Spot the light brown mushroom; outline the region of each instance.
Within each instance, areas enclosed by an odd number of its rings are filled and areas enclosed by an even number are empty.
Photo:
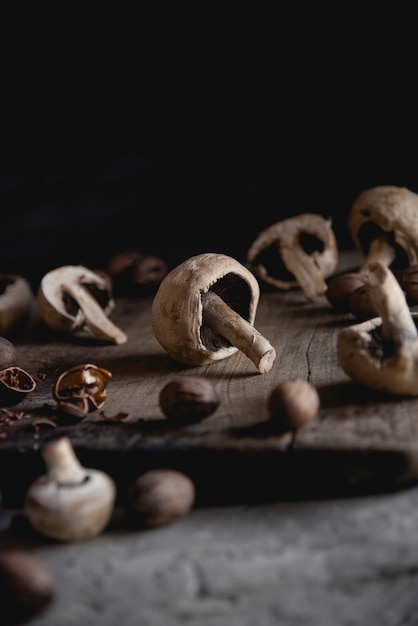
[[[36,308],[36,302],[35,295],[27,279],[20,275],[8,274],[0,274],[0,335],[7,335],[16,329],[20,323],[24,322]]]
[[[331,221],[318,214],[310,213],[304,213],[280,221],[261,231],[248,250],[247,259],[250,269],[261,279],[267,283],[281,290],[287,290],[297,287],[301,288],[307,299],[312,301],[317,299],[327,291],[327,285],[325,279],[332,274],[338,264],[338,249],[335,235],[333,231]]]
[[[152,326],[155,337],[166,351],[174,360],[189,365],[205,365],[230,356],[240,350],[253,362],[261,374],[270,371],[276,356],[275,348],[253,326],[259,300],[260,290],[256,279],[251,272],[236,260],[229,256],[216,253],[204,253],[190,258],[169,272],[162,281],[154,297],[152,308]]]
[[[76,456],[70,438],[63,437],[44,445],[41,452],[47,469],[46,473],[38,477],[28,488],[24,500],[24,511],[32,527],[42,535],[60,541],[76,541],[93,537],[102,532],[110,521],[116,495],[116,486],[112,478],[101,470],[83,467]]]
[[[338,338],[337,347],[339,361],[342,368],[351,379],[375,390],[400,395],[418,396],[418,333],[414,314],[410,312],[404,293],[393,273],[384,263],[378,261],[367,264],[361,272],[379,316],[341,330]]]
[[[39,310],[42,320],[53,330],[75,334],[87,330],[97,338],[118,344],[126,343],[127,335],[108,318],[114,308],[115,303],[107,281],[99,274],[81,265],[73,266],[67,264],[49,272],[42,279],[37,293]]]
[[[348,217],[348,229],[355,245],[365,256],[363,266],[374,261],[380,261],[392,269],[396,267],[405,267],[418,263],[418,195],[405,187],[385,185],[366,189],[357,196],[350,209]]]

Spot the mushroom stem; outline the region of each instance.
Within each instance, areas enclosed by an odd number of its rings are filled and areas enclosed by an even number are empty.
[[[362,271],[362,275],[370,291],[370,296],[376,307],[382,320],[382,336],[384,340],[390,342],[393,346],[398,346],[407,340],[414,339],[418,336],[418,332],[405,298],[405,295],[397,280],[389,268],[382,262],[377,261],[367,264]]]
[[[297,282],[308,300],[312,301],[316,300],[318,296],[322,295],[327,291],[327,286],[322,273],[315,261],[314,257],[305,253],[302,248],[283,245],[280,250],[282,260],[287,269],[293,274]]]
[[[213,290],[202,294],[203,323],[230,341],[230,343],[249,357],[261,373],[267,373],[271,368],[274,362],[276,355],[275,349],[271,345],[253,326],[238,314],[230,307]]]
[[[86,473],[76,456],[70,441],[67,437],[63,437],[44,446],[42,452],[42,456],[46,465],[50,479],[60,485],[79,484],[85,480]]]
[[[368,252],[366,261],[363,264],[362,268],[364,268],[370,263],[377,262],[381,262],[388,267],[392,264],[396,257],[396,253],[394,248],[388,240],[384,234],[380,236],[375,238],[371,243]]]
[[[103,339],[112,341],[117,344],[121,344],[127,342],[127,335],[110,320],[96,300],[93,298],[85,288],[79,285],[70,285],[66,285],[66,290],[70,296],[74,298],[84,315],[85,322],[92,332],[98,337]]]

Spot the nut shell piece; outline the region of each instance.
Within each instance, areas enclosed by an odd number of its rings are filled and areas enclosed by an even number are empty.
[[[219,281],[229,276],[239,280],[245,288],[246,300],[245,310],[241,314],[250,324],[254,323],[260,292],[258,282],[252,273],[235,259],[226,255],[215,253],[203,253],[203,254],[192,257],[170,271],[161,283],[152,303],[152,326],[155,337],[170,356],[177,361],[190,365],[204,365],[230,356],[239,350],[236,346],[226,344],[215,349],[207,346],[202,339],[202,331],[203,313],[202,296]]]
[[[59,376],[55,384],[53,391],[53,396],[63,410],[68,413],[80,417],[84,417],[90,412],[102,408],[106,400],[107,394],[107,383],[112,377],[112,373],[104,368],[89,363],[75,366],[66,371]]]

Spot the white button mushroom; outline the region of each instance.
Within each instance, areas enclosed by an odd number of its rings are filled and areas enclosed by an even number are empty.
[[[104,472],[97,469],[83,467],[75,455],[71,442],[66,436],[44,445],[42,455],[47,468],[47,473],[37,478],[29,487],[25,495],[24,511],[32,527],[44,536],[61,541],[73,541],[91,538],[102,532],[111,519],[116,493],[116,486],[112,478]]]
[[[250,358],[262,374],[270,371],[276,356],[275,348],[253,327],[260,293],[257,281],[251,272],[232,257],[216,253],[203,253],[187,260],[169,272],[162,281],[153,300],[152,311],[152,326],[155,337],[166,351],[174,360],[189,365],[204,365],[230,356],[240,350]]]

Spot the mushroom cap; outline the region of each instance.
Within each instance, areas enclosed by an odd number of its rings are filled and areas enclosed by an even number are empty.
[[[349,327],[341,331],[338,338],[337,347],[338,357],[341,367],[352,380],[367,386],[375,390],[392,394],[414,396],[418,395],[418,339],[407,340],[398,346],[391,355],[387,356],[377,354],[372,350],[373,332],[378,331],[382,325],[382,317],[377,317]],[[416,323],[418,319],[418,313],[410,313]]]
[[[228,277],[240,279],[245,287],[247,303],[245,315],[241,314],[250,324],[254,324],[260,293],[258,282],[250,271],[232,257],[218,253],[202,253],[188,259],[172,270],[164,277],[154,297],[152,308],[152,326],[155,337],[161,345],[174,360],[189,365],[204,365],[230,356],[239,350],[234,346],[226,346],[215,349],[208,348],[203,342],[201,333],[203,310],[201,294],[205,293],[219,281]]]
[[[277,222],[260,232],[249,248],[247,258],[252,270],[264,281],[280,289],[286,290],[300,286],[299,281],[295,276],[291,276],[292,272],[291,267],[287,267],[288,276],[273,275],[260,255],[272,247],[277,245],[277,256],[279,260],[281,248],[298,248],[305,257],[313,257],[315,265],[324,278],[330,276],[337,266],[338,260],[338,250],[336,238],[332,228],[331,219],[325,219],[322,215],[314,213],[302,213]],[[308,247],[303,241],[309,237],[309,247],[314,247],[311,251]]]
[[[348,217],[348,228],[355,246],[365,254],[367,254],[372,239],[371,234],[376,236],[379,232],[391,234],[396,242],[405,252],[411,265],[418,262],[418,195],[405,187],[385,185],[367,189],[358,195],[350,209]],[[367,229],[372,226],[374,224],[375,229]]]

